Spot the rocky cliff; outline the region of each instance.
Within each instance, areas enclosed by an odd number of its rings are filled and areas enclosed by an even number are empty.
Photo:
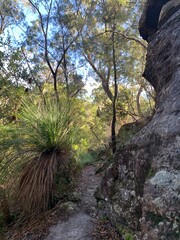
[[[146,66],[144,74],[145,78],[153,85],[157,93],[156,112],[150,123],[145,127],[130,141],[123,148],[119,148],[116,153],[114,162],[107,170],[101,185],[100,206],[107,212],[108,216],[121,231],[125,228],[127,232],[131,231],[136,238],[134,239],[153,240],[174,240],[179,239],[180,219],[180,1],[174,0],[170,1],[148,0],[145,6],[145,9],[140,21],[140,33],[148,42],[148,49]]]

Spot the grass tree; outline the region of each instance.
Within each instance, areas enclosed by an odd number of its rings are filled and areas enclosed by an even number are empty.
[[[12,126],[4,132],[0,141],[1,163],[2,168],[1,173],[7,176],[5,182],[11,185],[16,184],[17,198],[25,212],[32,213],[42,212],[50,208],[53,202],[53,198],[55,191],[56,175],[58,171],[63,169],[71,158],[71,145],[73,133],[73,124],[70,114],[65,105],[55,100],[50,100],[45,102],[47,104],[39,103],[34,104],[32,101],[22,101],[22,107],[19,116],[19,124]]]

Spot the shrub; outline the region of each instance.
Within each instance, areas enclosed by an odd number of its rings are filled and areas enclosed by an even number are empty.
[[[21,204],[25,212],[34,213],[45,211],[52,206],[54,193],[56,188],[56,175],[59,169],[63,169],[71,158],[71,148],[74,129],[74,125],[72,119],[71,114],[66,105],[51,99],[51,100],[46,101],[46,104],[41,103],[35,104],[31,100],[27,101],[22,100],[22,105],[20,113],[18,117],[19,121],[18,124],[5,129],[0,140],[1,164],[1,181],[7,185],[16,187],[17,192],[17,199]]]

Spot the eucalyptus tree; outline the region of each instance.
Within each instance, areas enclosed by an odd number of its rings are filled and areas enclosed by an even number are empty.
[[[141,66],[144,59],[144,53],[146,50],[146,46],[137,36],[137,30],[134,29],[137,18],[137,11],[139,7],[136,2],[126,3],[126,1],[116,0],[101,0],[96,2],[93,6],[91,14],[89,16],[90,21],[87,21],[87,25],[81,35],[82,39],[82,43],[83,55],[85,59],[89,64],[96,79],[101,81],[103,89],[112,103],[112,122],[111,131],[112,151],[115,152],[116,148],[116,103],[118,95],[118,82],[125,82],[129,84],[130,81],[137,83],[136,78],[141,76],[142,67],[140,71],[139,65]],[[132,13],[136,11],[136,15]]]
[[[24,93],[24,89],[27,87],[29,75],[20,47],[13,41],[12,30],[16,28],[17,26],[22,24],[25,18],[20,0],[11,1],[13,0],[1,0],[0,3],[0,111],[0,123],[4,124],[12,121],[16,119],[16,114],[18,106],[18,96]],[[24,87],[23,86],[22,82],[24,83]]]
[[[12,44],[12,42],[10,30],[18,24],[20,24],[24,19],[24,14],[21,7],[20,3],[18,0],[12,1],[14,0],[1,0],[0,3],[0,77],[2,78],[4,74],[7,77],[11,76],[12,78],[9,80],[15,80],[17,83],[21,70],[19,69],[15,66],[20,58],[19,49]],[[15,68],[16,68],[17,74],[15,72]]]
[[[71,0],[65,1],[49,0],[51,1],[43,0],[39,1],[35,0],[27,0],[32,11],[31,14],[35,14],[32,20],[27,29],[26,35],[27,37],[26,41],[24,44],[27,50],[33,53],[31,55],[31,60],[34,64],[43,66],[46,65],[50,72],[50,76],[52,80],[56,96],[58,96],[58,81],[63,79],[66,85],[67,91],[67,95],[70,95],[69,84],[69,77],[72,73],[76,74],[76,70],[75,68],[76,64],[75,53],[76,49],[75,47],[75,43],[83,26],[83,22],[80,15],[78,14],[79,6],[76,1]]]
[[[21,9],[19,0],[1,0],[0,3],[0,34],[4,33],[4,32],[9,26],[14,25],[20,22],[21,22],[24,17],[24,15],[22,9]]]

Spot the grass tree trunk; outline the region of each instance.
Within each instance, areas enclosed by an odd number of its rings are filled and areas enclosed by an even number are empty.
[[[10,220],[10,215],[9,204],[5,193],[5,189],[1,186],[0,187],[0,210],[3,216],[3,220],[6,225],[8,225],[9,224],[11,219]]]

